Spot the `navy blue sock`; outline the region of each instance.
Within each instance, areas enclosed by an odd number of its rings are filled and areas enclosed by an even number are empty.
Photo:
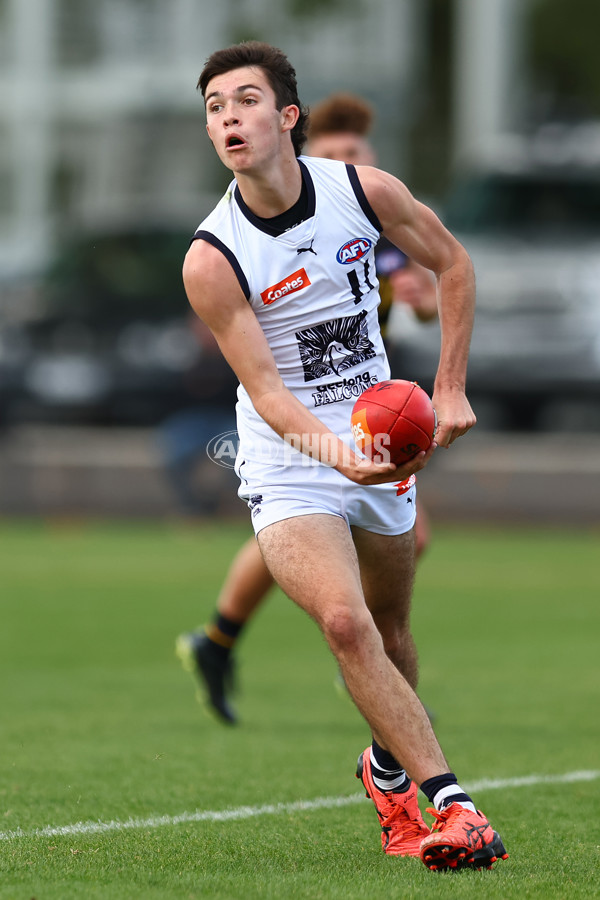
[[[228,636],[233,640],[235,640],[244,626],[246,622],[236,622],[217,612],[213,620],[216,627],[224,634]]]
[[[469,809],[475,811],[475,807],[471,798],[460,786],[454,773],[448,771],[448,773],[428,779],[419,786],[423,792],[438,811],[442,810],[451,803],[456,802]]]
[[[235,643],[237,638],[245,623],[235,622],[219,613],[214,616],[212,623],[205,628],[205,632],[210,640],[225,656],[229,654]]]
[[[375,785],[380,791],[402,793],[410,787],[410,779],[403,768],[389,751],[381,748],[374,739],[370,750],[371,772]]]

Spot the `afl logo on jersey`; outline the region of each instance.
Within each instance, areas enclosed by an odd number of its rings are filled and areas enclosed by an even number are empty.
[[[363,258],[371,249],[373,245],[371,240],[363,237],[353,239],[344,244],[337,252],[336,256],[337,262],[344,265],[353,263]]]

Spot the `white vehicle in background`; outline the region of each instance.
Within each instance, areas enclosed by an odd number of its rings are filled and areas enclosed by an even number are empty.
[[[465,245],[475,264],[478,303],[469,369],[468,391],[481,425],[496,428],[600,431],[600,125],[578,129],[548,128],[533,139],[516,141],[510,154],[504,148],[502,158],[458,177],[440,213],[445,223]],[[404,339],[396,337],[392,352],[398,377],[411,377],[431,389],[439,337],[436,328],[424,327]]]

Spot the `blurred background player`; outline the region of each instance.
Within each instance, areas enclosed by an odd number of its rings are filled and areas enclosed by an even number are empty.
[[[240,549],[233,560],[218,596],[214,615],[211,622],[198,631],[180,635],[177,640],[176,651],[185,669],[197,677],[207,697],[209,708],[226,724],[235,724],[238,718],[231,704],[234,672],[234,646],[246,624],[266,597],[274,582],[262,558],[256,538],[252,536]],[[312,156],[338,160],[357,165],[373,165],[376,161],[375,152],[368,138],[373,122],[373,110],[369,103],[354,94],[335,93],[315,106],[310,112],[306,153]],[[393,306],[397,306],[406,320],[426,322],[437,320],[437,306],[435,284],[430,272],[407,258],[403,252],[383,238],[378,245],[376,261],[381,297],[379,316],[383,335]],[[430,539],[428,518],[421,501],[417,500],[415,534],[417,558],[425,551]],[[204,454],[205,441],[201,450]]]

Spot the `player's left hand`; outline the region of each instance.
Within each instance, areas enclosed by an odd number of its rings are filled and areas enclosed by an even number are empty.
[[[359,456],[352,451],[347,454],[348,459],[345,463],[335,466],[340,472],[352,481],[361,485],[371,485],[404,481],[423,469],[428,463],[438,444],[434,440],[426,451],[421,451],[413,457],[401,465],[396,465],[392,463],[381,463]]]
[[[459,437],[463,435],[476,424],[476,418],[464,391],[448,390],[435,387],[432,400],[437,416],[437,428],[435,438],[436,443],[442,447],[447,448]]]

